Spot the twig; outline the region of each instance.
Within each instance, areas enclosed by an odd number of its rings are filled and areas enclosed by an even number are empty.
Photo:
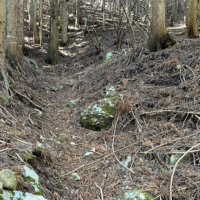
[[[15,92],[19,95],[25,98],[35,106],[41,109],[42,111],[43,109],[43,108],[34,103],[31,99],[17,91],[12,88],[14,92]]]
[[[0,153],[5,152],[3,151],[11,150],[11,148],[5,148],[7,149],[0,150]]]
[[[172,187],[173,179],[175,172],[177,166],[181,159],[185,157],[191,150],[199,146],[200,146],[200,143],[192,147],[187,151],[183,154],[185,155],[182,155],[176,163],[174,167],[173,172],[171,177],[170,188],[170,200],[172,200]]]
[[[21,157],[16,153],[16,154],[20,160],[24,163],[25,163]]]
[[[171,112],[178,113],[193,114],[200,115],[200,112],[186,111],[171,110],[154,110],[156,111],[146,112],[142,112],[142,115],[147,114],[156,114],[164,112]]]
[[[101,195],[101,199],[103,200],[103,193],[101,188],[95,183],[96,187],[100,190]]]
[[[4,107],[0,105],[0,107],[6,111],[6,113],[7,113],[17,122],[18,122],[17,119],[12,116]]]
[[[145,154],[149,153],[149,152],[161,147],[173,142],[187,138],[195,135],[199,133],[200,133],[200,131],[198,132],[193,134],[180,138],[172,140],[157,146],[158,147],[155,147],[145,152]]]
[[[118,115],[117,121],[116,121],[113,133],[113,137],[112,148],[113,153],[115,153],[114,148],[114,142],[116,130],[116,129],[117,124],[119,117]],[[119,160],[115,154],[116,161],[117,160],[118,161],[120,165],[132,173],[135,174],[135,172],[122,164]]]

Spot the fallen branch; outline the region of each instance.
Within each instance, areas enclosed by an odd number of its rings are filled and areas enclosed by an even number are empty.
[[[158,147],[155,147],[145,152],[145,154],[149,153],[149,152],[161,147],[173,142],[187,138],[188,138],[197,134],[200,133],[200,130],[199,132],[192,134],[191,135],[176,139],[170,141],[157,146]]]
[[[200,143],[192,147],[187,151],[183,154],[185,155],[182,155],[176,163],[174,167],[173,172],[171,177],[170,188],[170,200],[172,200],[172,187],[173,179],[175,172],[177,166],[181,159],[185,157],[191,150],[199,146],[200,146]]]
[[[12,87],[13,91],[17,94],[23,97],[29,101],[31,103],[38,108],[41,108],[39,109],[43,110],[43,108],[34,103],[31,99],[17,91]]]
[[[95,183],[96,187],[100,190],[101,195],[101,199],[103,200],[103,193],[101,188]]]

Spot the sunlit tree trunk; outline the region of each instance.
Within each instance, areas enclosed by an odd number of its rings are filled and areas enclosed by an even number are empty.
[[[68,27],[69,15],[68,4],[65,0],[61,2],[61,14],[60,16],[61,20],[60,20],[62,23],[62,36],[61,40],[62,46],[64,46],[68,44]]]
[[[42,36],[43,22],[43,0],[40,0],[40,11],[39,9],[40,17],[40,29],[39,33],[40,43],[40,47],[42,44]]]
[[[29,0],[29,6],[28,10],[29,14],[29,30],[33,31],[34,27],[34,0]]]
[[[190,0],[188,15],[187,24],[187,33],[188,37],[198,37],[197,24],[196,16],[197,14],[197,0]]]
[[[18,47],[17,40],[17,17],[18,17],[17,13],[18,9],[17,11],[18,0],[7,0],[7,28],[6,51],[6,55],[8,59],[10,64],[15,68],[17,69],[17,62],[18,64],[17,57],[17,51]]]
[[[51,8],[50,13],[50,41],[48,47],[47,55],[46,58],[46,62],[50,64],[57,64],[59,62],[58,53],[58,20],[59,4],[59,0],[50,0],[50,4]]]
[[[18,50],[17,48],[18,54],[18,59],[20,64],[22,65],[23,58],[24,44],[24,0],[18,0],[18,4],[17,5],[18,7],[17,16],[18,14],[17,19],[17,38]]]

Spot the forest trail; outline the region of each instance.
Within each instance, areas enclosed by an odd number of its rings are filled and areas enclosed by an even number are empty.
[[[16,116],[19,122],[14,126],[8,126],[9,120],[1,124],[2,131],[9,132],[12,137],[9,140],[11,149],[20,149],[19,154],[23,151],[31,152],[33,147],[29,144],[34,144],[39,141],[45,146],[43,156],[34,158],[29,163],[40,177],[41,183],[45,197],[49,199],[93,200],[101,198],[101,189],[105,199],[115,199],[126,190],[138,188],[151,193],[156,197],[164,197],[169,200],[169,186],[172,172],[174,165],[170,165],[170,156],[178,152],[182,155],[179,150],[187,151],[191,147],[200,142],[199,132],[200,56],[200,38],[189,39],[184,35],[177,35],[178,26],[170,29],[176,36],[177,44],[170,48],[153,53],[146,52],[146,38],[140,31],[136,30],[136,40],[138,44],[138,52],[134,50],[131,32],[127,33],[119,50],[116,45],[116,32],[113,28],[111,21],[107,20],[105,32],[99,26],[96,31],[101,42],[102,52],[98,52],[92,43],[90,35],[83,36],[82,28],[74,28],[75,18],[70,15],[69,24],[69,45],[63,47],[59,45],[59,52],[60,60],[59,64],[51,65],[45,63],[45,58],[49,36],[49,29],[44,33],[42,46],[33,44],[32,32],[28,31],[26,20],[25,25],[25,73],[21,79],[16,71],[15,84],[11,86],[21,94],[25,94],[37,105],[42,108],[43,115],[38,115],[38,108],[28,100],[17,94],[12,103],[12,107],[8,110]],[[112,126],[100,131],[92,131],[80,126],[79,120],[81,112],[85,110],[90,104],[105,97],[105,92],[110,86],[114,86],[119,96],[116,106],[117,110]],[[199,179],[199,149],[189,155],[190,161],[180,165],[176,170],[173,185],[173,193],[176,198],[187,198],[187,193],[194,197],[198,193]],[[13,169],[24,162],[16,156],[2,157],[3,167],[8,166]],[[115,155],[121,161],[125,161],[129,155],[132,159],[129,167],[131,171],[121,169]],[[106,54],[111,51],[115,56],[111,61],[105,62]],[[77,100],[75,107],[68,106],[68,101]],[[69,175],[75,172],[77,180],[70,180]],[[34,61],[39,68],[32,66],[29,61]],[[89,152],[93,155],[85,158],[84,154]],[[26,191],[26,187],[22,184],[22,188]],[[100,10],[97,15],[101,14]]]

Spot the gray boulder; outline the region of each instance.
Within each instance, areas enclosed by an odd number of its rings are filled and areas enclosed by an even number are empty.
[[[3,169],[5,170],[0,171],[0,182],[3,183],[3,188],[12,189],[10,190],[15,190],[17,186],[17,180],[16,176],[14,172],[8,169]]]

